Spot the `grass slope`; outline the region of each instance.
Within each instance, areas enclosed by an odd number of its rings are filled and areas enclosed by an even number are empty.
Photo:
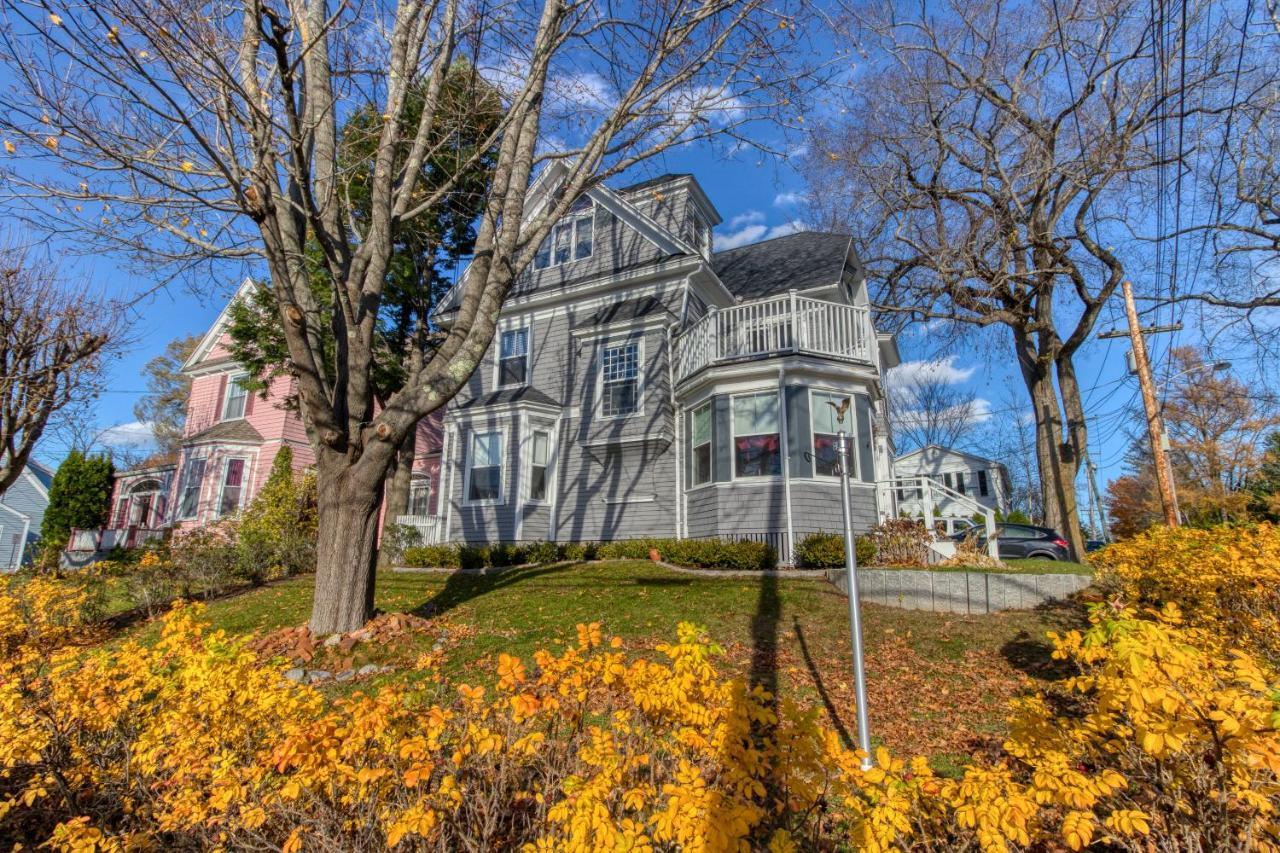
[[[389,663],[400,670],[379,680],[410,678],[416,656],[439,644],[445,654],[444,672],[457,681],[491,683],[497,654],[505,652],[527,660],[536,648],[574,642],[576,624],[600,620],[607,634],[621,635],[630,651],[648,650],[674,637],[677,622],[692,621],[705,626],[725,650],[721,671],[734,673],[807,706],[820,708],[828,723],[848,737],[855,724],[846,599],[823,580],[718,578],[678,574],[645,561],[521,568],[496,575],[380,573],[376,605],[384,611],[413,613],[432,619],[431,631],[406,636],[386,645],[362,643],[343,659],[313,666],[358,666],[366,662]],[[941,767],[949,767],[1002,736],[1006,701],[1033,680],[1052,672],[1044,631],[1065,628],[1081,619],[1075,608],[966,617],[865,606],[864,614],[873,737],[901,753],[932,755]],[[300,578],[209,604],[208,614],[216,626],[239,635],[304,624],[310,611],[312,579]],[[331,691],[368,690],[376,681],[326,687]],[[135,636],[155,636],[153,623],[133,629]]]

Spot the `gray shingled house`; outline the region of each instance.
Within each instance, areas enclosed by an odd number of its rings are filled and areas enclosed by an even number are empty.
[[[484,363],[445,412],[438,516],[429,527],[449,541],[599,541],[646,537],[720,537],[769,539],[786,560],[795,542],[808,532],[839,529],[839,482],[834,473],[834,401],[852,397],[852,424],[845,424],[856,440],[852,497],[857,526],[865,529],[887,514],[892,445],[886,422],[882,373],[900,359],[893,336],[875,331],[862,268],[844,234],[801,233],[714,253],[710,232],[722,219],[692,175],[669,174],[619,189],[592,188],[556,228],[504,303],[494,343]],[[442,326],[450,324],[466,274],[436,313]],[[557,181],[554,171],[541,177],[530,193],[547,192]]]

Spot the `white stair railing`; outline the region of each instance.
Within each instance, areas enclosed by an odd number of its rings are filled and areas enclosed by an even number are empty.
[[[877,481],[881,495],[888,493],[889,505],[892,509],[890,517],[898,517],[900,504],[919,504],[926,528],[934,537],[938,537],[937,522],[956,517],[952,515],[940,518],[934,514],[935,500],[944,500],[958,505],[972,515],[983,516],[987,551],[992,558],[999,558],[994,511],[970,497],[926,476],[916,476]],[[903,497],[903,493],[915,495],[913,497]]]

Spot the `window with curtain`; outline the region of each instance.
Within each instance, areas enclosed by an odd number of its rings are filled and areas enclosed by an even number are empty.
[[[711,481],[712,475],[712,404],[708,403],[695,410],[692,415],[691,443],[692,455],[692,481],[695,486]]]
[[[815,473],[822,476],[838,476],[838,447],[837,434],[842,428],[848,438],[853,435],[854,430],[852,406],[846,412],[844,425],[837,423],[836,408],[849,398],[849,395],[822,391],[812,391],[810,397],[811,414],[814,448],[813,453]],[[850,477],[856,476],[857,463],[855,459],[850,467]]]
[[[735,473],[737,477],[772,476],[781,474],[781,447],[779,435],[779,409],[777,392],[771,391],[758,394],[744,395],[733,398]]]
[[[230,458],[225,461],[221,494],[217,513],[219,517],[237,512],[240,508],[245,482],[246,460],[242,458]]]
[[[499,374],[498,383],[499,387],[524,385],[527,381],[528,355],[528,328],[503,330],[500,340]]]
[[[632,414],[638,410],[639,392],[639,346],[637,342],[630,342],[625,344],[603,348],[601,358],[602,382],[602,399],[601,412],[604,417],[614,417]]]
[[[198,505],[205,469],[206,460],[202,458],[194,458],[187,461],[183,478],[178,515],[182,519],[194,518],[198,511]]]
[[[472,433],[469,457],[469,483],[467,497],[468,501],[498,501],[501,496],[501,453],[502,437],[500,431]]]
[[[547,497],[550,435],[546,430],[535,430],[531,437],[531,444],[529,497],[530,501],[545,501]]]

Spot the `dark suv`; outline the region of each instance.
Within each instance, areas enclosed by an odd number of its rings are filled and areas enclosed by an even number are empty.
[[[1065,539],[1053,529],[1029,525],[1001,523],[996,525],[999,555],[1001,559],[1018,558],[1035,558],[1066,561],[1070,559],[1068,544]],[[953,535],[952,539],[958,541],[963,540],[967,534],[974,535],[976,543],[980,549],[985,547],[985,533],[979,528],[975,531],[967,531]]]

